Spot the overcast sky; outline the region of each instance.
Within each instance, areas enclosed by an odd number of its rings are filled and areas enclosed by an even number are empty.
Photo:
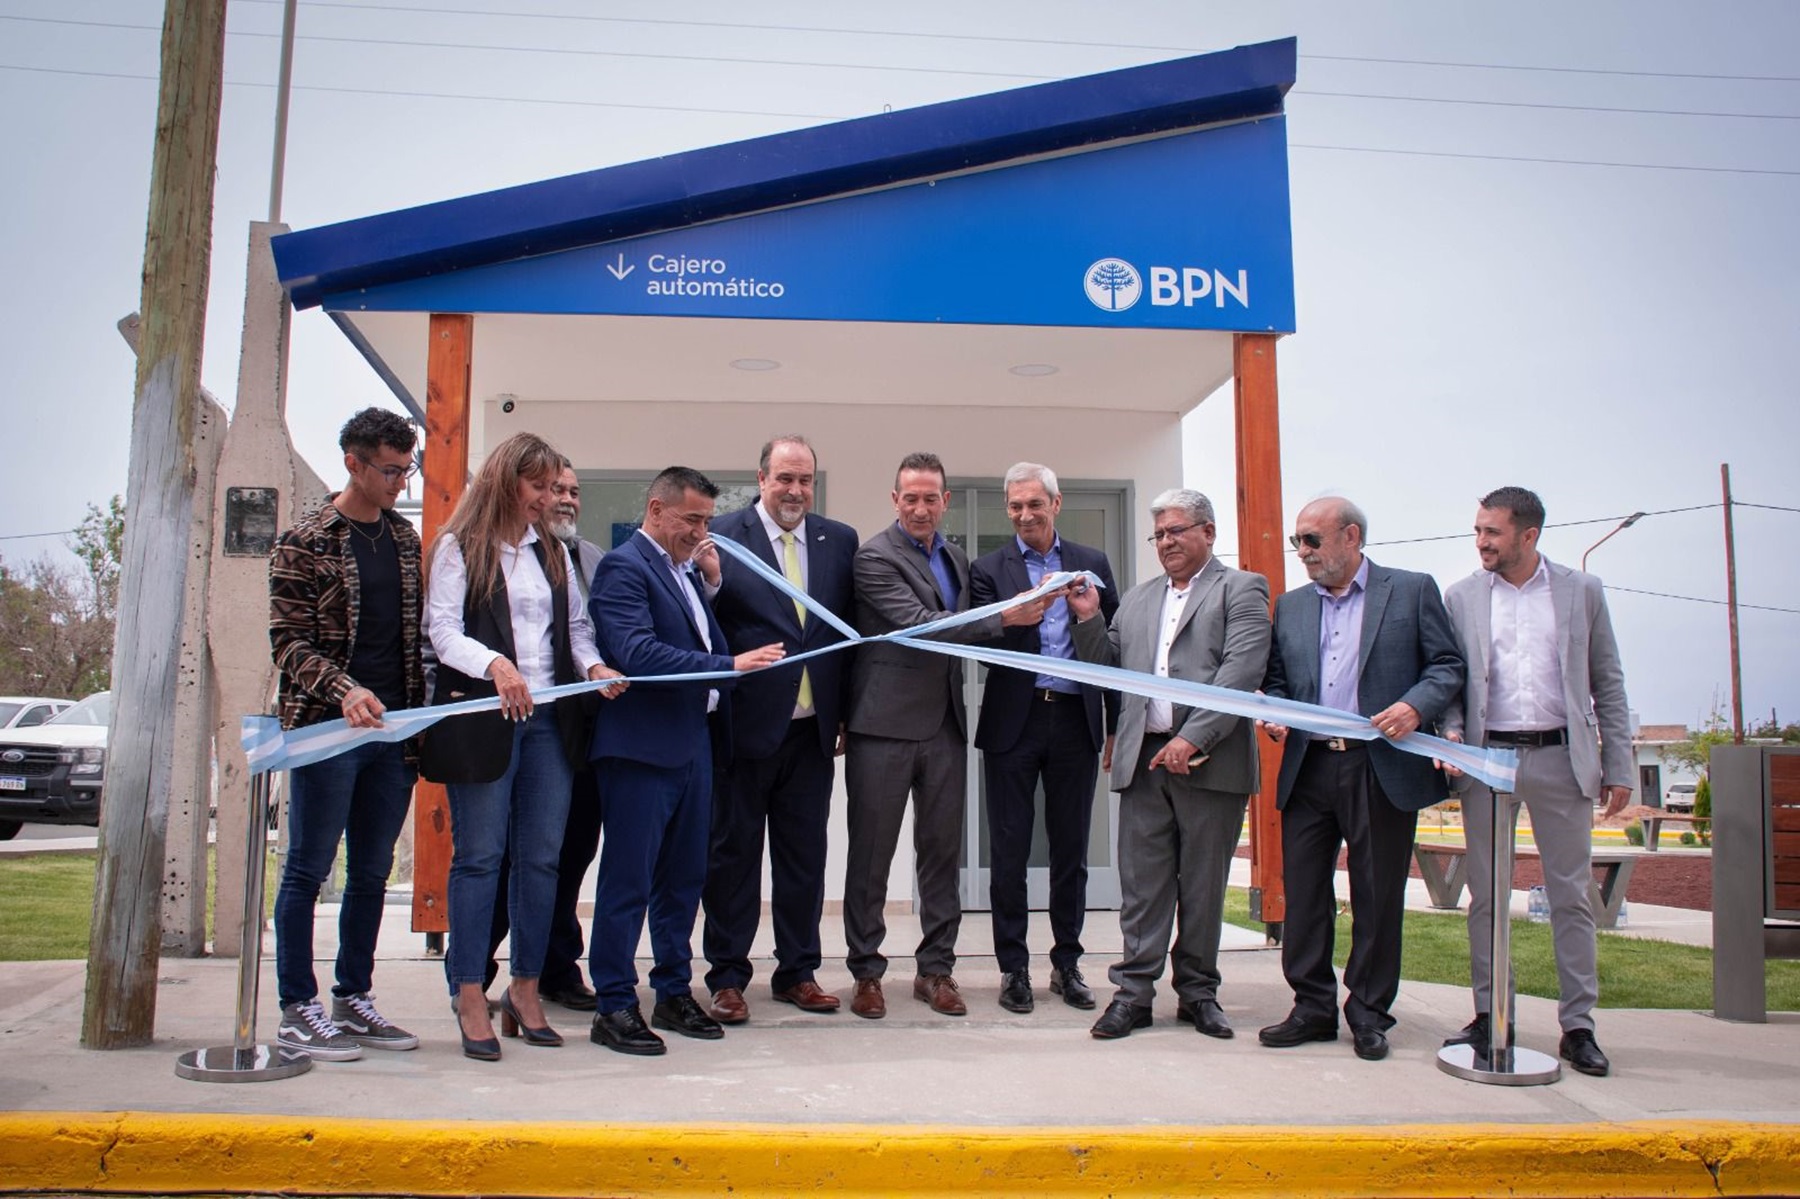
[[[1633,706],[1645,722],[1696,722],[1730,698],[1719,463],[1732,467],[1737,513],[1740,591],[1742,618],[1745,701],[1749,716],[1800,719],[1799,513],[1800,232],[1800,6],[1783,0],[1712,5],[1634,0],[1579,4],[1075,2],[592,3],[587,0],[301,2],[283,219],[299,228],[809,125],[1292,35],[1300,40],[1299,82],[1288,100],[1298,331],[1279,348],[1286,514],[1324,491],[1348,492],[1368,509],[1376,559],[1454,579],[1477,565],[1468,530],[1478,494],[1506,482],[1537,488],[1551,515],[1543,548],[1570,565],[1627,512],[1653,512],[1591,558],[1608,583]],[[5,374],[0,556],[16,564],[59,545],[22,535],[65,530],[125,484],[133,365],[112,325],[138,304],[162,6],[149,0],[0,0],[0,254],[10,286],[0,296],[0,358]],[[204,384],[228,405],[235,391],[247,224],[266,215],[281,4],[277,0],[231,0]],[[335,429],[356,407],[394,401],[316,308],[295,318],[289,408],[295,441],[329,482],[338,478]],[[1188,418],[1188,480],[1222,505],[1220,550],[1235,550],[1229,387]]]

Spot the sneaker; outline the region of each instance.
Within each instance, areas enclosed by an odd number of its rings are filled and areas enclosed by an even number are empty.
[[[277,1036],[277,1045],[305,1053],[314,1059],[332,1061],[354,1060],[362,1056],[362,1045],[343,1032],[328,1018],[322,1005],[315,999],[285,1005]]]
[[[333,996],[331,1020],[342,1032],[362,1046],[387,1050],[410,1050],[419,1046],[419,1038],[390,1022],[378,1012],[373,1003],[373,996],[366,992],[343,997]]]

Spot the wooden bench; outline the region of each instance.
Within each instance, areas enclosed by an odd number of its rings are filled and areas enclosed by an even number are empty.
[[[1420,842],[1415,844],[1414,855],[1434,909],[1459,910],[1461,894],[1467,885],[1466,846]],[[1590,900],[1598,928],[1616,928],[1619,914],[1638,855],[1625,852],[1595,852],[1590,856],[1596,873],[1590,885]],[[1515,850],[1515,860],[1539,860],[1539,855],[1533,850]]]
[[[1697,831],[1711,824],[1712,818],[1695,816],[1691,813],[1675,813],[1662,808],[1651,807],[1646,805],[1637,805],[1624,810],[1622,815],[1639,821],[1643,827],[1644,848],[1651,853],[1658,850],[1661,827],[1664,823],[1686,825]]]

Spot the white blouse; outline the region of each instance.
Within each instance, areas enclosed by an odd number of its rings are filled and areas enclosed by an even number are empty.
[[[552,633],[553,597],[548,579],[529,546],[538,539],[536,528],[528,528],[522,543],[501,546],[501,561],[517,658],[513,663],[533,691],[555,686]],[[484,678],[499,653],[465,633],[463,624],[467,577],[464,558],[453,536],[439,538],[431,565],[425,611],[426,633],[440,662],[472,678]],[[566,548],[558,541],[552,550],[564,557],[570,619],[570,644],[577,671],[583,679],[591,667],[603,663],[596,645],[593,626]]]

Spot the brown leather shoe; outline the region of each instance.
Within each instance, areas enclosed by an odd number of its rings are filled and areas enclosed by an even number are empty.
[[[712,994],[709,1012],[712,1018],[721,1024],[734,1025],[745,1023],[749,1017],[749,1010],[742,991],[737,988],[723,988]]]
[[[776,1001],[790,1004],[804,1011],[818,1013],[836,1012],[840,1007],[840,1001],[837,996],[824,991],[812,980],[805,980],[788,989],[773,991],[772,996]]]
[[[953,977],[947,974],[935,975],[916,976],[913,992],[915,998],[928,1003],[934,1011],[944,1015],[957,1016],[966,1015],[966,1007]]]
[[[857,980],[851,1005],[852,1013],[865,1019],[881,1019],[887,1014],[880,979],[876,978],[865,978]]]

